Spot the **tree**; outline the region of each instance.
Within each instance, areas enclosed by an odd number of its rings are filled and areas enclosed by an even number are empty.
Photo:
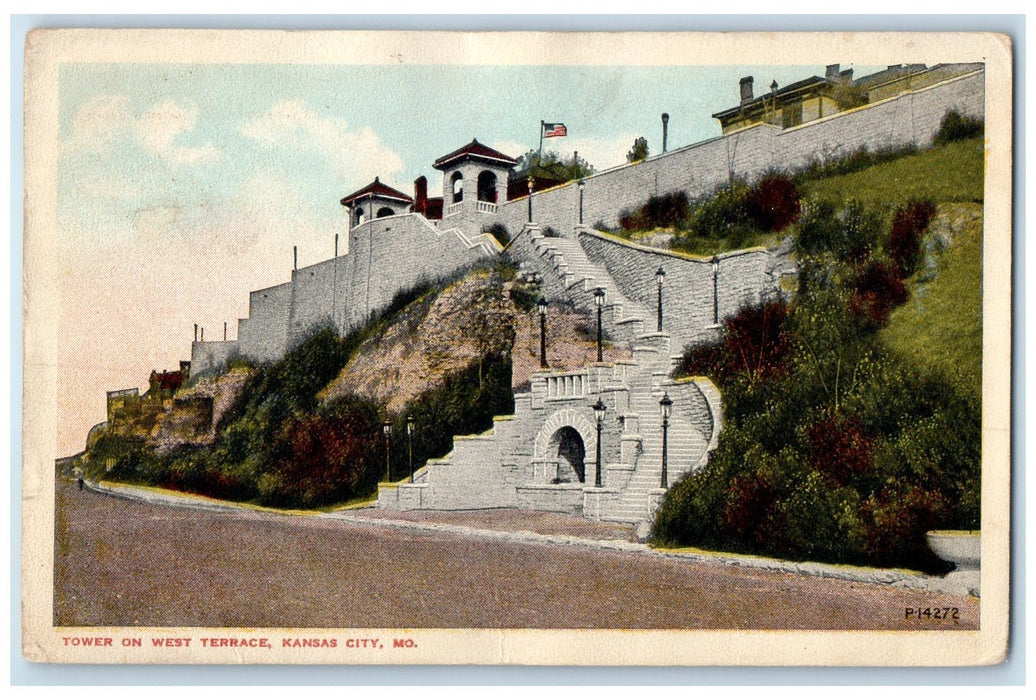
[[[644,137],[638,137],[634,142],[632,148],[627,154],[627,161],[630,163],[636,163],[645,160],[649,154],[649,149],[647,141]]]
[[[564,182],[580,179],[595,173],[594,167],[576,153],[566,160],[555,151],[544,152],[541,157],[539,152],[535,150],[530,150],[518,158],[518,163],[512,172],[511,180],[519,180],[531,177],[553,180]]]

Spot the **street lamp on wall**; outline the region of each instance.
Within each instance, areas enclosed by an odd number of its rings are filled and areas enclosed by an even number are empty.
[[[580,179],[578,183],[579,199],[579,217],[578,221],[581,226],[583,224],[584,200],[585,180]]]
[[[661,475],[661,488],[668,489],[668,478],[667,474],[668,468],[668,430],[672,407],[672,401],[666,392],[660,401],[660,405],[662,432],[662,452]]]
[[[530,224],[533,220],[533,210],[532,199],[534,184],[534,178],[530,175],[527,180],[528,188],[528,221]]]
[[[601,443],[602,429],[606,411],[606,406],[599,397],[597,401],[592,407],[596,418],[596,456],[595,479],[595,487],[602,487],[601,472],[602,448]]]
[[[407,426],[409,453],[410,484],[414,482],[413,450],[414,420],[412,415],[407,415]]]
[[[594,297],[597,310],[597,362],[603,362],[603,341],[602,318],[603,305],[606,295],[604,287],[598,287],[594,293]]]
[[[657,329],[660,334],[663,329],[663,291],[664,279],[666,274],[661,265],[655,273],[657,285]]]
[[[714,293],[713,316],[713,324],[718,326],[718,278],[719,266],[718,257],[714,255],[711,262],[711,268],[712,272]]]
[[[390,449],[391,423],[387,421],[382,424],[385,443],[386,465],[386,471],[385,482],[391,482]]]
[[[538,303],[538,307],[540,319],[540,366],[545,369],[549,367],[546,357],[546,320],[548,303],[545,298],[541,298]]]

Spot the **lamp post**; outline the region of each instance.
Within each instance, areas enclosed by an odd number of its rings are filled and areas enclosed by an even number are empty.
[[[606,406],[599,397],[598,400],[593,406],[596,422],[596,455],[595,478],[595,487],[602,487],[601,472],[602,446],[601,447],[602,428],[606,410]]]
[[[660,266],[656,272],[657,290],[657,329],[660,334],[663,329],[663,288],[665,273],[664,269]]]
[[[385,482],[391,482],[390,453],[390,445],[391,423],[386,420],[383,424],[383,432],[385,443],[386,465],[386,475]]]
[[[412,415],[407,415],[407,427],[409,450],[410,483],[414,483],[413,452],[414,419]]]
[[[668,488],[667,464],[668,460],[668,430],[672,407],[672,401],[666,392],[660,402],[660,407],[662,422],[662,453],[661,476],[661,488],[666,489]]]
[[[584,209],[584,197],[585,181],[581,178],[578,183],[579,199],[579,224],[582,225],[583,223]]]
[[[603,287],[598,287],[594,293],[594,297],[597,310],[597,362],[603,362],[603,341],[602,318],[603,303],[605,299],[606,293]]]
[[[530,175],[527,180],[528,188],[528,222],[532,224],[533,218],[532,197],[533,193],[534,183],[534,178]]]
[[[718,258],[715,254],[712,258],[711,265],[713,281],[714,295],[713,313],[714,319],[714,325],[718,325],[718,277],[719,265]]]
[[[548,368],[548,364],[546,356],[546,319],[548,303],[545,298],[541,298],[538,303],[538,307],[540,319],[540,366],[544,369]]]

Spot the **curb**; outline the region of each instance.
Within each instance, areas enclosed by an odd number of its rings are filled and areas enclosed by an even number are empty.
[[[574,546],[588,549],[620,551],[707,564],[716,564],[747,569],[754,569],[879,585],[937,593],[979,597],[966,587],[946,578],[904,571],[835,565],[811,562],[797,562],[759,557],[655,549],[646,544],[617,540],[598,540],[562,535],[548,535],[527,531],[499,531],[439,523],[421,523],[412,521],[371,518],[355,515],[324,514],[320,517],[328,517],[364,525],[380,525],[394,528],[453,534],[491,540],[565,546]]]

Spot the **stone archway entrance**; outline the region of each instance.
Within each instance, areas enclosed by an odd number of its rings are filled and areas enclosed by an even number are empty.
[[[570,426],[564,426],[556,431],[551,439],[549,450],[552,455],[556,455],[558,466],[558,482],[585,482],[585,446],[583,440],[578,431]]]
[[[593,474],[593,458],[596,448],[596,432],[589,407],[581,410],[570,407],[556,411],[548,417],[538,431],[535,442],[533,462],[538,483],[566,483],[575,484],[586,483],[586,473]],[[587,455],[591,455],[589,468],[586,461]]]

